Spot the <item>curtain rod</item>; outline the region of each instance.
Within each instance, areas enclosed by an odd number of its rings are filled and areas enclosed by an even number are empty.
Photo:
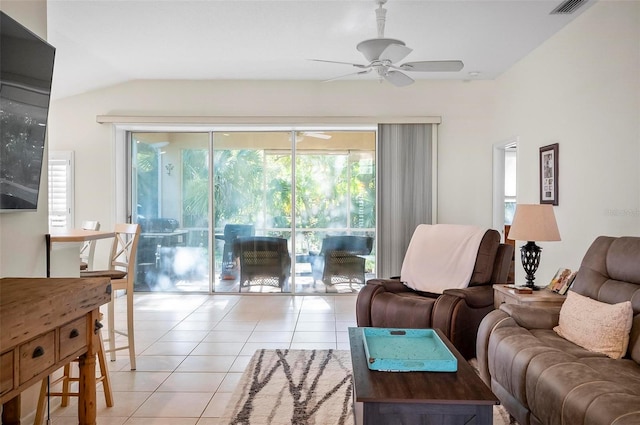
[[[435,116],[418,117],[414,116],[403,117],[371,116],[334,116],[312,117],[266,116],[253,117],[225,116],[143,116],[121,115],[96,115],[96,121],[100,124],[172,124],[176,125],[185,124],[189,125],[198,124],[271,124],[275,125],[292,124],[321,125],[342,124],[441,124],[441,117]]]

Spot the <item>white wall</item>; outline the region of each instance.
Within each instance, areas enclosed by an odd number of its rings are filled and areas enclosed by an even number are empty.
[[[45,162],[40,185],[37,212],[0,213],[0,277],[42,277],[46,275],[46,262],[45,235],[48,231],[47,180],[46,164]],[[22,24],[41,37],[46,38],[46,0],[30,1],[9,1],[3,0],[0,4],[0,9],[8,15]],[[47,146],[45,142],[45,160],[47,156]]]
[[[47,180],[46,167],[41,178],[37,212],[7,213],[0,214],[0,277],[42,277],[46,276],[45,235],[48,231]],[[23,1],[1,0],[0,9],[41,37],[46,39],[46,0],[35,0]],[[21,395],[23,423],[26,423],[25,418],[30,417],[34,412],[39,392],[40,385],[36,383]],[[47,154],[47,147],[45,142],[45,159]]]
[[[640,2],[605,1],[596,3],[556,35],[495,81],[452,82],[444,81],[419,82],[404,88],[370,82],[337,81],[332,83],[264,81],[135,81],[52,102],[50,133],[51,149],[76,151],[76,220],[98,219],[106,230],[113,226],[114,188],[112,126],[96,123],[96,115],[204,116],[441,116],[438,161],[438,221],[445,223],[464,223],[492,226],[492,144],[518,136],[518,202],[538,203],[538,147],[560,142],[560,205],[555,208],[563,242],[542,243],[544,251],[537,282],[546,283],[558,267],[576,268],[590,242],[599,234],[634,235],[640,234],[640,176],[638,170],[640,155],[640,72]]]
[[[448,165],[439,169],[439,178],[444,189],[440,191],[440,221],[491,226],[491,133],[494,81],[456,82],[419,82],[403,89],[371,81],[323,83],[319,82],[245,81],[136,81],[56,101],[52,105],[51,149],[76,151],[76,220],[99,219],[104,230],[113,226],[113,181],[112,130],[110,124],[96,124],[96,115],[175,116],[269,116],[273,117],[382,116],[441,116],[439,160]],[[475,177],[469,180],[462,176],[463,169]],[[287,123],[286,117],[273,122]]]
[[[539,147],[559,142],[559,206],[554,207],[562,242],[539,243],[543,248],[541,263],[536,280],[538,284],[548,283],[559,267],[578,268],[583,255],[597,235],[640,235],[640,2],[602,1],[592,6],[574,21],[512,68],[497,80],[496,132],[495,142],[519,135],[517,181],[518,203],[539,203]],[[516,266],[517,277],[524,276],[523,270]]]

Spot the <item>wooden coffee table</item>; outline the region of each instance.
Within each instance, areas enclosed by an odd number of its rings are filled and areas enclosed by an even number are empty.
[[[428,423],[489,425],[493,423],[493,405],[499,404],[498,400],[473,369],[443,334],[440,330],[434,330],[456,357],[458,362],[458,372],[391,372],[373,371],[368,368],[361,328],[349,328],[349,333],[353,372],[355,412],[357,425],[406,424],[419,424]]]

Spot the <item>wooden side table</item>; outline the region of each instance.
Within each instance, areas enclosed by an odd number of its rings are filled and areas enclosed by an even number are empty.
[[[502,303],[526,305],[541,307],[560,307],[566,298],[566,295],[560,295],[545,288],[535,291],[530,294],[522,294],[516,293],[514,289],[509,287],[509,285],[498,284],[493,285],[494,293],[494,305],[497,310]]]

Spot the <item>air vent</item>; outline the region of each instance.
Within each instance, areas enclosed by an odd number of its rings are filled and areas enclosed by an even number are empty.
[[[579,8],[588,2],[588,0],[567,0],[563,2],[552,11],[550,13],[551,15],[558,14],[570,14],[574,12]]]

